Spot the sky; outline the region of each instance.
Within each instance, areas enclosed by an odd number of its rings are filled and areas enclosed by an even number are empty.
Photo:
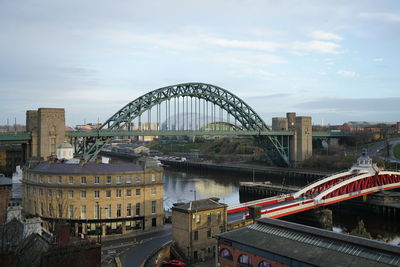
[[[240,0],[166,1],[114,1],[92,0],[78,1],[30,0],[0,0],[0,125],[15,121],[24,125],[26,110],[44,107],[63,107],[66,111],[66,123],[72,126],[86,122],[105,121],[127,103],[148,92],[161,87],[187,82],[203,82],[221,87],[235,94],[247,103],[270,125],[272,118],[290,112],[313,117],[313,124],[341,124],[347,121],[400,121],[400,1],[337,0],[315,1]]]

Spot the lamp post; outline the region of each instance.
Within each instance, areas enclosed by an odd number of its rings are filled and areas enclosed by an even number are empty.
[[[194,189],[192,190],[190,190],[190,192],[194,192],[194,200],[196,200],[196,190]]]
[[[99,224],[97,232],[98,230],[98,241],[101,245],[102,228],[101,221],[101,209],[99,205],[98,201],[96,201],[97,211],[99,219]]]

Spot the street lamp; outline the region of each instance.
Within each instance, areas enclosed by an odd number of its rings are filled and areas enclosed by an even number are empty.
[[[194,200],[196,200],[196,190],[194,189],[192,190],[190,190],[190,192],[194,192]]]
[[[101,209],[99,205],[98,201],[96,201],[97,211],[99,221],[98,230],[97,229],[98,235],[98,241],[101,245],[102,228],[101,221]]]

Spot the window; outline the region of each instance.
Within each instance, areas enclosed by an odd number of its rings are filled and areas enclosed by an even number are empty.
[[[152,174],[151,177],[151,181],[154,182],[156,181],[156,178],[154,174]]]
[[[219,226],[220,233],[223,233],[224,231],[224,226]]]
[[[156,194],[156,188],[151,188],[151,194],[154,195]]]
[[[127,217],[130,217],[132,213],[132,207],[130,203],[128,204],[127,205],[127,209],[126,213]]]
[[[99,184],[99,178],[100,177],[96,176],[94,178],[94,184]]]
[[[211,213],[208,213],[207,216],[207,223],[211,223]]]
[[[49,189],[48,192],[48,196],[51,197],[52,195],[52,190]]]
[[[208,229],[207,232],[207,238],[211,238],[211,229]]]
[[[153,214],[156,213],[156,201],[152,201],[151,204],[151,209]]]
[[[196,242],[198,239],[198,231],[194,231],[194,236],[193,238]]]
[[[196,218],[197,225],[198,224],[202,223],[201,222],[201,215],[197,215]]]
[[[63,194],[62,195],[62,190],[58,190],[57,198],[61,199]]]
[[[117,204],[117,217],[121,217],[121,204]]]
[[[222,218],[222,216],[221,212],[217,212],[217,218],[218,222],[220,222]]]
[[[41,175],[39,181],[40,179],[40,183],[43,183],[43,177]]]
[[[41,188],[40,187],[39,192],[40,196],[43,196],[43,189]]]
[[[63,214],[62,209],[62,204],[58,204],[58,217],[62,218]]]
[[[227,259],[232,261],[233,259],[233,257],[229,249],[226,248],[222,248],[220,251],[220,257],[225,258],[223,259]]]
[[[81,182],[82,184],[86,184],[86,177],[81,177]]]
[[[94,198],[99,198],[100,194],[100,192],[98,191],[94,191]]]
[[[70,199],[74,197],[74,191],[70,190],[69,192],[68,190],[68,198],[70,198]]]
[[[106,178],[106,182],[107,184],[111,184],[112,180],[111,176],[107,176]]]
[[[96,204],[94,207],[94,217],[95,219],[99,219],[100,209],[99,204]]]
[[[140,176],[136,176],[136,183],[140,183],[141,181],[141,177]]]
[[[136,194],[138,197],[141,193],[140,187],[139,189],[136,189]]]
[[[86,199],[86,191],[81,191],[81,197],[82,199]]]
[[[269,263],[265,261],[261,261],[258,265],[258,267],[271,267],[273,266]]]
[[[52,183],[52,177],[50,176],[48,176],[48,183]]]
[[[132,193],[131,189],[127,189],[126,192],[126,196],[131,196],[132,194]]]
[[[120,198],[122,195],[122,190],[121,189],[117,189],[116,192],[116,197]]]
[[[109,204],[107,208],[106,206],[106,214],[107,218],[111,218],[111,204]]]
[[[244,264],[246,264],[250,265],[251,263],[251,258],[247,255],[245,254],[241,254],[238,259],[238,262]]]
[[[58,183],[61,184],[62,182],[62,176],[58,176]]]
[[[69,205],[68,212],[68,217],[71,218],[73,217],[74,210],[74,206],[73,205]]]
[[[136,216],[140,216],[140,203],[136,203]]]
[[[68,180],[69,184],[73,184],[74,182],[74,177],[69,177]]]
[[[53,217],[53,209],[52,204],[49,204],[49,216],[52,217]]]
[[[82,205],[81,208],[81,219],[86,219],[86,205]]]
[[[126,183],[130,184],[132,181],[132,176],[127,176],[126,179]]]
[[[111,197],[111,190],[107,190],[106,193],[106,197],[109,198]]]
[[[41,209],[41,215],[44,215],[44,206],[43,202],[40,203]]]
[[[116,182],[117,184],[121,184],[122,182],[122,177],[120,176],[116,176]]]

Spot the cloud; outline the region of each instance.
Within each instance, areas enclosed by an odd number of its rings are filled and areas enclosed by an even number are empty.
[[[235,51],[233,52],[218,52],[210,53],[206,58],[202,58],[202,60],[207,60],[207,61],[211,60],[217,62],[227,64],[245,66],[264,66],[272,64],[278,64],[287,63],[287,60],[281,57],[271,54],[256,53],[249,51]]]
[[[277,42],[257,41],[249,41],[235,40],[231,40],[220,38],[208,38],[207,41],[208,43],[217,45],[225,47],[238,48],[253,49],[269,51],[275,51],[276,49],[284,47],[286,45]]]
[[[360,13],[359,16],[360,18],[369,19],[374,19],[383,21],[388,22],[400,22],[400,14],[390,13]]]
[[[340,36],[336,34],[324,31],[318,30],[311,32],[309,35],[311,38],[320,40],[324,40],[339,41],[343,40],[344,39]]]
[[[384,113],[388,113],[393,112],[394,118],[398,113],[398,104],[400,101],[400,97],[384,98],[338,98],[324,97],[311,101],[307,101],[295,105],[299,108],[306,109],[310,112],[316,111],[321,112],[325,112],[329,111],[337,113],[344,113],[352,116],[356,114],[361,116],[365,118],[366,121],[372,121],[366,117],[367,115],[372,114],[380,116]]]
[[[344,77],[351,78],[355,77],[357,74],[356,72],[352,71],[345,70],[342,70],[338,71],[338,74]]]
[[[338,44],[333,42],[323,41],[319,41],[313,40],[315,41],[303,42],[298,41],[293,43],[292,47],[295,52],[303,51],[308,52],[315,52],[325,54],[339,54],[343,52],[339,49],[342,47]]]
[[[376,62],[382,62],[385,60],[382,58],[374,58],[373,61]]]

